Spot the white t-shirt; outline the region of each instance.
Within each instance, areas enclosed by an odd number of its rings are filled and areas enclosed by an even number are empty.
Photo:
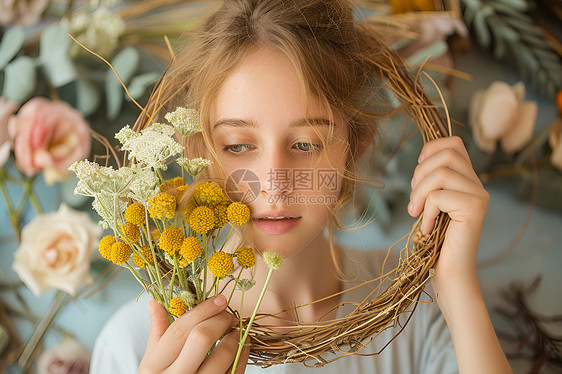
[[[272,366],[266,369],[252,365],[247,366],[246,373],[268,373],[272,374],[291,373],[424,373],[458,373],[456,358],[447,325],[436,303],[419,303],[404,330],[378,355],[364,357],[352,355],[338,359],[331,363],[320,368],[309,368],[301,364],[292,363]],[[146,347],[150,326],[150,319],[148,309],[149,296],[144,293],[137,303],[135,299],[123,306],[106,324],[97,338],[92,354],[90,374],[132,374],[137,372]],[[343,288],[348,289],[364,281],[377,277],[381,272],[386,253],[374,251],[360,251],[346,250],[342,259],[344,274],[354,280],[343,283]],[[404,323],[410,316],[410,312],[400,316],[398,326],[386,329],[359,354],[379,352],[396,334]],[[361,287],[343,294],[341,302],[358,302],[364,299],[375,286],[374,282],[372,286]],[[353,306],[338,309],[338,318],[346,315]],[[385,266],[386,272],[397,265],[393,256]],[[429,296],[422,292],[421,302],[430,300]],[[335,355],[325,355],[324,359],[332,359]],[[314,359],[307,363],[314,364]]]

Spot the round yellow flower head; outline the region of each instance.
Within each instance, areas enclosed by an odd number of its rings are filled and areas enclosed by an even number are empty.
[[[191,236],[184,239],[179,253],[188,263],[192,262],[202,253],[203,249],[200,242],[196,237]]]
[[[145,245],[146,246],[141,247],[141,252],[144,257],[146,261],[151,263],[153,262],[153,258],[151,250],[149,246]],[[133,255],[133,260],[134,264],[142,268],[143,268],[147,265],[145,261],[139,254],[135,253]]]
[[[188,221],[189,225],[195,232],[200,233],[205,233],[210,230],[214,228],[216,221],[215,215],[211,209],[205,206],[199,206],[194,209],[189,216]]]
[[[184,301],[179,297],[175,297],[170,300],[170,304],[169,311],[173,316],[179,317],[185,313],[187,309],[187,307]]]
[[[175,252],[180,250],[182,243],[184,239],[183,234],[181,228],[172,227],[165,230],[162,233],[159,240],[159,245],[161,249],[170,254],[174,254]]]
[[[111,250],[111,261],[116,264],[121,265],[127,261],[129,259],[131,255],[131,251],[130,246],[125,243],[121,242],[117,242],[112,245]]]
[[[233,202],[228,206],[227,211],[228,218],[231,223],[239,226],[244,224],[249,221],[250,215],[250,210],[247,205],[240,202]]]
[[[115,237],[111,235],[106,235],[108,236],[105,236],[100,240],[98,249],[102,257],[108,260],[111,260],[111,248],[112,246],[116,241]]]
[[[236,253],[237,257],[237,261],[240,266],[245,269],[249,268],[255,265],[255,255],[253,250],[249,247],[244,247],[239,249]]]
[[[212,182],[205,182],[196,187],[194,191],[193,197],[197,204],[201,206],[214,206],[228,199],[224,191],[221,187],[217,185]]]
[[[176,198],[173,196],[165,192],[161,192],[153,198],[148,200],[150,217],[158,219],[168,218],[169,219],[173,219],[175,215],[176,203]]]
[[[124,217],[126,222],[132,224],[136,226],[144,225],[146,221],[145,220],[145,209],[143,205],[137,202],[135,202],[127,207],[124,213]]]
[[[282,254],[277,252],[276,252],[267,251],[263,253],[263,259],[265,264],[270,268],[277,270],[281,268],[283,266],[284,258]]]
[[[232,273],[234,266],[232,256],[228,253],[221,251],[220,252],[216,252],[211,255],[208,260],[208,267],[212,274],[216,277],[221,278],[231,273]]]
[[[135,243],[136,242],[140,239],[140,232],[139,227],[131,223],[126,222],[125,224],[121,225],[121,229],[123,232],[124,238],[125,238],[131,242]]]
[[[189,265],[189,262],[180,255],[174,255],[174,259],[177,259],[177,266],[181,269],[183,269]],[[175,261],[174,262],[175,264]]]
[[[222,203],[217,205],[212,209],[214,214],[216,218],[216,222],[215,226],[216,228],[220,228],[226,225],[229,221],[227,213],[227,206]]]
[[[185,183],[182,177],[179,176],[172,179],[164,181],[160,186],[160,190],[162,191],[166,191],[168,189],[176,188],[184,185]]]
[[[182,213],[186,220],[189,220],[189,217],[192,212],[197,206],[197,205],[194,199],[192,198],[190,199],[189,199],[183,208],[179,208],[182,210],[180,212]]]

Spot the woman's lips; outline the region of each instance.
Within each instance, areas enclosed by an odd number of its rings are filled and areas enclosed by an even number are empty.
[[[267,234],[272,235],[278,235],[283,234],[289,231],[295,227],[300,221],[301,217],[296,218],[277,220],[253,219],[253,222],[259,230]]]

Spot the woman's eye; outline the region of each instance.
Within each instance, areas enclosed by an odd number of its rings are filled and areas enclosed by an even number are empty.
[[[297,148],[301,151],[306,152],[311,152],[315,153],[319,152],[322,148],[322,144],[315,144],[304,142],[300,142],[295,144]]]
[[[228,145],[224,146],[223,150],[226,152],[231,151],[229,152],[236,153],[240,153],[245,150],[251,149],[251,145],[247,144],[231,144],[233,145]]]

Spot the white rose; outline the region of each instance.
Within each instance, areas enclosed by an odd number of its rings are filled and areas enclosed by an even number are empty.
[[[22,231],[22,239],[19,247],[15,253],[15,260],[12,267],[22,280],[35,295],[39,295],[43,292],[51,288],[62,290],[74,296],[80,286],[90,283],[92,279],[89,274],[90,264],[90,258],[98,243],[102,230],[98,225],[91,220],[87,214],[72,209],[62,204],[57,212],[37,215]]]
[[[488,89],[476,91],[472,97],[469,115],[469,122],[476,145],[482,150],[489,153],[495,152],[499,140],[502,150],[507,154],[512,154],[520,150],[531,140],[537,114],[537,103],[532,101],[523,101],[525,90],[523,83],[519,82],[512,87],[503,82],[498,81],[492,83]]]
[[[52,349],[44,351],[40,356],[37,363],[37,374],[85,374],[89,373],[90,355],[88,351],[74,339],[65,339]]]

